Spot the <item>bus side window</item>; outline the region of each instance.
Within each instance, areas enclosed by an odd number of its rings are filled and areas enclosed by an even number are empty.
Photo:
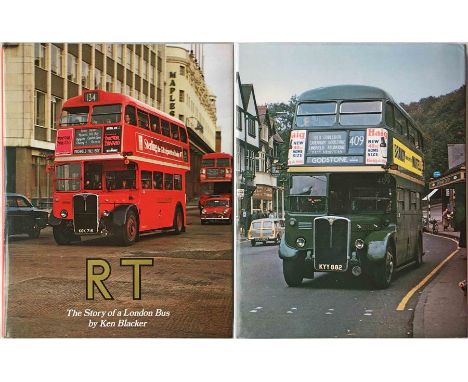
[[[161,133],[160,128],[160,121],[158,117],[151,114],[150,115],[150,122],[151,130],[156,133],[160,134]]]
[[[141,185],[142,189],[151,189],[152,181],[152,175],[151,171],[142,171],[141,174]]]
[[[183,151],[183,158],[185,162],[188,162],[188,152],[185,148]]]
[[[145,129],[149,129],[149,127],[148,114],[145,112],[138,109],[137,111],[138,117],[138,126]]]
[[[171,138],[175,140],[179,140],[179,127],[177,125],[173,124],[171,124]]]
[[[174,186],[173,185],[173,176],[174,175],[165,173],[164,176],[164,189],[167,190],[173,190]]]
[[[167,137],[171,137],[170,126],[169,122],[163,119],[161,121],[161,126],[162,134]]]
[[[153,172],[153,189],[163,190],[163,173],[161,172]]]
[[[177,190],[182,190],[182,179],[181,175],[177,174],[175,174],[174,177],[174,189]]]
[[[385,124],[393,129],[395,128],[394,112],[394,108],[393,106],[390,102],[386,102],[385,113]]]
[[[136,126],[136,116],[135,107],[128,105],[127,105],[125,109],[125,114],[124,119],[125,123]]]
[[[397,206],[398,212],[404,211],[404,190],[400,188],[398,188],[397,191]]]
[[[403,115],[399,110],[395,108],[395,125],[397,129],[398,132],[402,135],[406,137],[407,133],[406,119],[405,119]]]
[[[182,142],[187,143],[187,133],[184,127],[180,127],[180,139]]]
[[[410,191],[406,189],[404,191],[404,209],[407,210],[405,211],[410,210]]]

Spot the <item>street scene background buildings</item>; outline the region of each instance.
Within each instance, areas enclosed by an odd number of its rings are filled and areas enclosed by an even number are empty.
[[[143,102],[178,118],[186,124],[189,132],[192,167],[186,178],[187,200],[192,201],[200,196],[199,172],[202,154],[216,151],[216,136],[221,149],[222,132],[217,123],[216,95],[211,92],[206,80],[203,65],[205,54],[201,44],[193,44],[185,48],[173,45],[153,44],[114,44],[96,43],[90,44],[44,43],[26,43],[22,44],[4,44],[5,92],[5,149],[6,191],[24,194],[39,206],[50,207],[52,191],[52,174],[47,171],[47,157],[54,154],[55,139],[60,110],[64,100],[79,95],[83,90],[98,89],[129,95]],[[232,44],[218,44],[225,49],[232,48]],[[229,73],[224,80],[229,82],[232,77]],[[225,130],[233,126],[223,126]],[[216,52],[216,47],[209,52]]]
[[[270,115],[267,105],[258,105],[255,96],[254,84],[242,84],[240,74],[236,74],[236,82],[237,103],[236,108],[236,149],[237,203],[239,223],[245,234],[250,222],[256,218],[267,217],[284,217],[284,189],[277,181],[278,172],[276,168],[279,160],[279,155],[283,142],[276,130],[274,115]]]

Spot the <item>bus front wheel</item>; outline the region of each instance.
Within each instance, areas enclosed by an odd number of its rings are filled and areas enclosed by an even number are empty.
[[[387,247],[385,255],[384,260],[375,266],[374,273],[374,284],[380,289],[384,289],[388,288],[391,282],[394,273],[395,267],[395,258],[391,247]]]
[[[296,259],[294,260],[283,260],[283,272],[284,278],[288,286],[295,287],[299,286],[302,282],[304,275],[304,263],[303,259]]]
[[[62,225],[56,225],[58,226],[53,226],[53,235],[55,240],[58,245],[67,245],[71,243],[73,241],[80,241],[81,239],[80,237],[75,235],[71,230],[66,228]]]
[[[138,235],[138,222],[135,214],[133,211],[129,211],[126,216],[125,223],[121,228],[118,234],[118,240],[120,245],[125,246],[129,246],[135,243]]]

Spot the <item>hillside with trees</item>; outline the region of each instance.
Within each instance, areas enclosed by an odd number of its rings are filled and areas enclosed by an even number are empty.
[[[416,102],[401,105],[411,116],[421,128],[425,139],[425,176],[428,180],[436,170],[444,173],[448,168],[448,161],[447,144],[452,143],[465,143],[465,98],[466,86],[462,87],[450,93],[436,97],[430,97],[424,98]],[[278,131],[285,143],[281,153],[281,162],[287,163],[288,147],[290,131],[292,125],[297,97],[293,95],[288,102],[268,104],[268,111],[275,121]]]
[[[416,102],[401,105],[421,127],[425,140],[425,175],[426,179],[430,178],[435,170],[443,173],[448,170],[448,161],[447,144],[461,143],[465,143],[466,138],[465,127],[465,99],[466,87],[463,86],[457,90],[442,96],[424,98]]]

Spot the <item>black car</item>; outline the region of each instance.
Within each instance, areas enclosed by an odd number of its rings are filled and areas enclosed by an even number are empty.
[[[46,227],[48,220],[48,212],[37,208],[23,195],[20,194],[6,193],[6,222],[5,224],[6,236],[20,234],[28,234],[30,238],[38,238],[42,229]]]

